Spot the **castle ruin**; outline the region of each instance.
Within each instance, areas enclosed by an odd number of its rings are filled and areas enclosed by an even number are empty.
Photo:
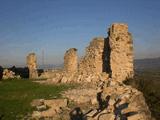
[[[41,74],[40,78],[46,78],[48,79],[44,82],[48,84],[55,83],[83,83],[80,87],[66,91],[62,94],[64,98],[68,98],[68,100],[77,104],[78,105],[87,105],[87,111],[84,115],[82,120],[87,120],[83,118],[85,117],[89,120],[142,120],[152,120],[151,113],[146,103],[142,93],[136,89],[123,83],[126,79],[133,78],[134,73],[133,64],[133,45],[131,33],[128,32],[128,25],[120,23],[114,23],[108,30],[108,35],[106,38],[100,37],[94,38],[86,49],[85,54],[78,63],[77,49],[73,48],[67,50],[64,56],[64,65],[63,69],[49,70]],[[32,116],[36,118],[38,112],[39,118],[54,118],[57,114],[59,117],[59,113],[53,112],[57,106],[62,107],[57,104],[55,108],[53,103],[48,110],[44,111],[37,111],[33,112]],[[27,58],[31,78],[37,77],[36,62],[35,54],[30,54]],[[63,112],[64,116],[62,116],[62,119],[70,120],[66,115],[67,112],[62,111],[61,116]],[[70,112],[69,115],[73,114],[74,117],[77,111],[76,109]],[[55,98],[52,102],[55,103]],[[98,105],[98,108],[93,106]],[[88,82],[90,84],[84,84]],[[45,105],[45,99],[44,102]],[[67,104],[64,105],[67,106]]]
[[[46,78],[51,78],[55,72],[58,74],[58,79],[62,79],[57,81],[63,81],[63,76],[64,78],[65,76],[65,81],[76,82],[81,82],[79,81],[88,82],[93,82],[103,79],[107,79],[111,78],[114,80],[122,82],[123,81],[127,79],[132,78],[134,74],[133,65],[133,45],[131,33],[128,32],[128,25],[126,24],[119,23],[115,23],[111,25],[111,26],[108,30],[108,35],[106,38],[100,37],[94,38],[86,49],[86,53],[85,53],[84,57],[81,58],[79,62],[78,63],[77,49],[73,48],[67,50],[64,56],[64,68],[61,73],[60,73],[56,71],[50,72],[52,71],[45,72]],[[70,80],[66,80],[68,75]],[[54,80],[49,79],[54,82],[55,78],[54,77]],[[72,74],[72,77],[69,75]],[[43,77],[45,77],[44,75],[43,73]]]

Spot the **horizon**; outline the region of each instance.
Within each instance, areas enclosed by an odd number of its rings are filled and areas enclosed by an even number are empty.
[[[37,64],[37,68],[40,69],[49,69],[54,68],[52,69],[56,68],[60,68],[63,67],[64,63],[56,64],[54,64],[50,63],[52,64],[46,64],[42,65],[38,63]],[[13,65],[9,64],[11,65],[7,65],[1,66],[0,64],[1,67],[6,68],[10,68],[14,66],[17,68],[24,68],[28,66],[26,64],[20,65]],[[134,59],[134,63],[136,60],[143,60],[156,59],[160,59],[160,57],[149,57],[151,58],[146,58]]]
[[[134,46],[135,59],[154,58],[160,57],[160,39],[160,22],[159,24],[160,18],[159,12],[160,10],[160,1],[156,0],[152,1],[138,0],[133,1],[129,0],[120,1],[116,0],[115,1],[107,0],[109,1],[103,0],[99,1],[93,0],[81,1],[67,0],[69,1],[61,0],[48,1],[38,0],[33,1],[31,0],[26,1],[24,0],[13,0],[4,1],[6,0],[1,0],[0,5],[0,32],[0,66],[26,66],[26,57],[28,53],[32,52],[36,53],[39,66],[42,65],[42,53],[44,50],[44,63],[49,64],[58,65],[63,63],[63,57],[66,50],[70,48],[78,48],[78,56],[83,56],[85,52],[85,48],[88,46],[90,41],[95,37],[100,37],[98,36],[107,37],[107,30],[112,23],[118,22],[127,23],[129,28],[129,32],[132,33]]]

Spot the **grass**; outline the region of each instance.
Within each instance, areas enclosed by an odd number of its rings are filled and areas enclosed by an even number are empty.
[[[135,78],[130,80],[127,80],[126,83],[127,84],[131,85],[136,88],[143,92],[145,98],[148,105],[153,116],[154,117],[158,120],[160,120],[160,70],[146,70],[144,71],[136,72]]]
[[[48,99],[59,98],[61,97],[60,92],[67,90],[67,89],[75,87],[75,85],[68,84],[52,85],[43,85],[36,83],[33,82],[29,80],[25,79],[18,80],[14,79],[15,80],[5,80],[1,82],[0,83],[0,120],[18,120],[29,113],[31,113],[33,109],[30,105],[30,102],[34,99]]]

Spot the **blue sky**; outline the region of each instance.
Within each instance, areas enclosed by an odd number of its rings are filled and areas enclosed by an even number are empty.
[[[30,52],[35,52],[38,57],[38,63],[41,64],[42,62],[42,49],[44,52],[44,60],[45,64],[59,64],[63,63],[63,56],[66,50],[73,47],[77,48],[79,56],[83,55],[85,48],[93,38],[101,36],[106,37],[107,35],[107,30],[110,25],[115,22],[123,22],[129,24],[129,31],[132,33],[134,41],[135,58],[141,58],[160,57],[160,1],[158,0],[0,0],[0,65],[25,65],[25,61],[26,55]]]

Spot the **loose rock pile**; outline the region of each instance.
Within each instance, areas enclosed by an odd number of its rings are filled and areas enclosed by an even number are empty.
[[[36,110],[37,111],[33,111],[31,119],[38,119],[36,120],[43,119],[50,119],[55,120],[53,119],[57,117],[58,120],[58,116],[62,111],[66,106],[67,108],[67,99],[55,99],[49,100],[39,99],[35,99],[37,100],[33,100],[31,104],[31,106],[35,108]]]
[[[104,80],[108,80],[109,76],[107,73],[91,74],[81,74],[77,73],[73,74],[68,74],[67,72],[63,71],[59,72],[61,71],[57,71],[51,72],[53,71],[47,71],[46,73],[45,71],[41,77],[43,78],[47,78],[45,77],[48,76],[48,79],[45,81],[43,81],[47,84],[58,83],[88,83],[92,82],[92,84],[94,84],[99,81],[103,79]]]
[[[142,93],[135,89],[130,86],[127,86],[119,82],[115,81],[111,81],[101,84],[99,87],[99,89],[95,89],[93,88],[87,89],[71,90],[65,93],[64,95],[70,100],[75,102],[79,104],[91,103],[89,104],[88,104],[88,108],[92,108],[93,109],[84,110],[89,112],[82,114],[84,115],[82,120],[85,120],[87,117],[87,120],[152,120],[150,111],[149,110]],[[92,107],[96,104],[97,107]]]
[[[124,84],[117,81],[114,81],[110,79],[110,81],[106,82],[102,81],[97,84],[97,87],[94,85],[86,87],[87,86],[82,86],[76,89],[69,90],[62,93],[64,98],[68,98],[66,99],[62,99],[42,100],[44,99],[36,100],[32,101],[31,106],[36,107],[36,111],[33,112],[32,117],[32,118],[48,120],[48,119],[53,120],[155,120],[151,118],[151,114],[146,103],[142,93],[135,89],[130,86],[124,85]],[[75,105],[70,105],[73,104]]]
[[[96,100],[97,90],[92,88],[85,89],[87,88],[78,88],[80,89],[75,89],[64,92],[63,96],[68,98],[70,101],[74,101],[76,103],[81,104],[90,103],[94,104],[98,101]]]
[[[20,79],[20,76],[18,75],[16,76],[14,72],[10,70],[6,69],[3,71],[3,77],[1,78],[5,79],[9,79],[14,78]]]

